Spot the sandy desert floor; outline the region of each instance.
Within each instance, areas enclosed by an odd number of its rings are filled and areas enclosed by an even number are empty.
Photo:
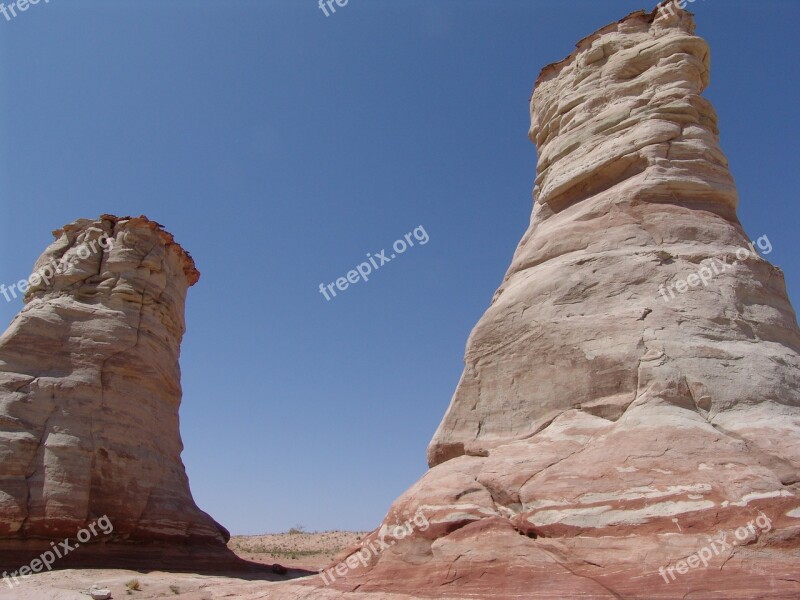
[[[184,600],[215,600],[221,598],[257,597],[269,580],[280,581],[308,576],[329,564],[337,554],[360,539],[365,533],[334,531],[318,533],[289,533],[254,536],[234,536],[228,546],[244,560],[267,565],[278,564],[290,569],[286,575],[255,575],[238,573],[227,575],[207,575],[153,571],[145,573],[135,571],[109,570],[66,569],[33,575],[11,590],[5,582],[0,583],[0,600],[87,600],[91,587],[111,589],[113,599],[129,599],[148,600],[158,598],[180,598]]]
[[[359,541],[367,533],[359,532],[330,531],[318,533],[289,533],[254,536],[235,536],[230,541],[229,548],[242,558],[249,561],[265,564],[277,563],[292,569],[304,569],[316,571],[329,564],[339,552]]]

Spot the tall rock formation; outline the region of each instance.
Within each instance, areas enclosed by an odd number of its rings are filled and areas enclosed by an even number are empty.
[[[493,302],[468,339],[463,377],[428,451],[431,470],[393,505],[383,525],[364,540],[365,548],[421,511],[431,526],[394,541],[366,566],[327,574],[333,581],[316,599],[356,590],[352,597],[395,598],[389,591],[421,598],[698,598],[733,599],[800,598],[800,334],[780,270],[759,257],[736,217],[737,193],[719,142],[715,110],[701,95],[709,80],[709,46],[695,34],[691,15],[679,9],[634,13],[580,41],[570,57],[541,71],[531,102],[531,138],[539,150],[533,217]]]
[[[115,529],[110,536],[100,535],[74,555],[91,557],[93,548],[106,557],[126,554],[114,549],[148,542],[169,547],[196,545],[224,549],[229,534],[194,504],[182,460],[178,416],[181,394],[179,359],[180,344],[185,330],[184,306],[187,289],[200,278],[191,258],[160,225],[145,218],[118,218],[107,214],[96,221],[81,219],[54,233],[56,240],[36,263],[25,297],[25,306],[0,339],[0,552],[13,557],[18,568],[22,551],[35,549],[48,541],[73,538],[80,529],[106,515]]]

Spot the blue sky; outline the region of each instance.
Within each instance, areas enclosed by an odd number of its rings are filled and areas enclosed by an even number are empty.
[[[577,40],[633,11],[656,4],[639,0],[352,0],[327,18],[313,0],[50,0],[0,24],[0,282],[12,283],[26,276],[56,228],[81,216],[144,214],[164,225],[195,258],[203,278],[189,293],[182,360],[184,399],[181,411],[184,457],[197,503],[235,533],[282,531],[301,523],[309,529],[371,529],[381,520],[392,501],[426,471],[425,448],[445,411],[460,374],[467,335],[488,305],[529,219],[537,153],[528,139],[528,97],[540,68],[569,54]],[[785,270],[792,299],[800,298],[800,264],[796,259],[799,178],[797,113],[800,4],[794,0],[698,0],[693,5],[699,32],[712,46],[712,84],[707,94],[719,112],[722,138],[741,196],[740,217],[752,238],[767,234],[774,249],[768,258]],[[430,238],[327,303],[318,290],[422,224]],[[9,323],[22,304],[1,302],[0,322]]]

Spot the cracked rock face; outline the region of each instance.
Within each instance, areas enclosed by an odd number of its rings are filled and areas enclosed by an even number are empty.
[[[33,267],[40,276],[26,292],[25,305],[0,340],[0,546],[8,548],[9,541],[75,538],[76,532],[105,514],[114,525],[113,535],[95,541],[188,543],[224,546],[229,534],[194,504],[182,460],[178,413],[181,397],[179,351],[184,330],[184,306],[187,289],[200,278],[189,255],[158,224],[143,218],[119,218],[107,215],[95,221],[82,219],[54,232],[56,240]]]
[[[736,217],[737,192],[719,143],[715,111],[701,95],[709,80],[709,48],[696,34],[691,15],[678,9],[675,14],[637,12],[585,38],[568,58],[541,71],[531,102],[531,137],[540,151],[532,221],[490,306],[468,339],[463,377],[428,451],[430,471],[394,504],[382,526],[364,541],[369,543],[422,510],[432,526],[415,532],[327,588],[363,593],[406,592],[416,597],[455,598],[777,598],[800,597],[800,338],[781,271],[748,249],[750,241]],[[681,292],[669,289],[706,267],[713,275]],[[708,567],[680,562],[705,548],[712,553]],[[726,535],[727,544],[709,545]]]

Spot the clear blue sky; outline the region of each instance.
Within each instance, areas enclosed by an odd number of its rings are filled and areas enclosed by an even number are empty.
[[[537,153],[527,138],[529,93],[540,68],[567,55],[579,39],[635,10],[654,6],[653,0],[352,0],[327,19],[314,0],[43,0],[9,22],[0,16],[0,283],[24,278],[58,226],[103,213],[145,215],[162,223],[195,258],[203,278],[189,293],[182,361],[184,398],[181,411],[185,461],[197,503],[235,533],[279,532],[299,523],[310,529],[370,529],[380,521],[392,501],[426,471],[425,450],[458,382],[466,339],[501,280],[529,218]],[[712,85],[707,93],[720,114],[722,140],[741,194],[740,218],[753,238],[767,233],[775,249],[768,258],[785,270],[793,300],[800,299],[800,264],[796,261],[799,181],[797,112],[800,3],[795,0],[699,0],[693,4],[699,31],[713,47]],[[421,224],[431,238],[327,303],[317,289]],[[22,305],[1,302],[0,319],[5,326]]]

